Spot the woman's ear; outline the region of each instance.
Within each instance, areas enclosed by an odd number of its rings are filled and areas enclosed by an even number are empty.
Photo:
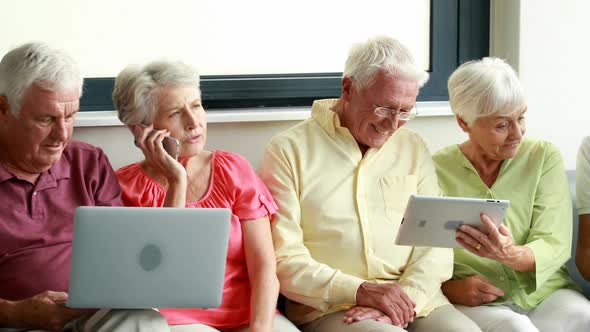
[[[128,128],[135,137],[137,137],[139,134],[139,125],[127,125]]]
[[[139,123],[141,124],[135,124],[127,125],[127,126],[132,133],[137,136],[141,135],[142,132],[147,129],[151,129],[154,127],[151,125],[147,126],[143,124]]]
[[[465,121],[457,115],[456,118],[457,122],[459,126],[462,130],[462,131],[466,133],[470,133],[470,129],[466,121]]]

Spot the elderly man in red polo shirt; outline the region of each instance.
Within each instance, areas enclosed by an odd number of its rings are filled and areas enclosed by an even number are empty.
[[[94,312],[67,308],[62,304],[67,298],[68,280],[75,208],[83,205],[122,206],[119,185],[107,158],[101,150],[88,144],[71,140],[75,116],[78,110],[83,80],[76,64],[67,54],[41,43],[30,43],[9,51],[0,62],[0,200],[2,204],[0,210],[0,331],[61,330],[75,331],[80,330],[107,331],[168,330],[165,320],[154,310],[112,310],[98,319]]]

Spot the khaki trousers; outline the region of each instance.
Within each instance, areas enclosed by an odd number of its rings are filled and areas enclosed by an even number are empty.
[[[514,305],[494,305],[473,307],[457,306],[457,308],[477,323],[484,332],[553,332],[557,331],[564,332],[573,332],[590,331],[590,301],[581,294],[575,291],[567,289],[561,289],[556,291],[541,302],[534,310],[524,310]]]
[[[130,331],[153,332],[168,332],[170,330],[164,317],[160,315],[157,311],[149,309],[141,310],[117,310],[101,309],[93,315],[84,317],[70,323],[64,328],[63,332],[126,332]],[[17,328],[0,328],[0,332],[45,332],[47,331],[37,330]]]
[[[341,311],[324,316],[317,319],[300,327],[302,332],[427,332],[431,331],[444,332],[481,332],[477,325],[466,316],[451,305],[444,305],[434,310],[426,317],[417,318],[408,326],[407,330],[400,327],[371,320],[366,320],[346,325],[343,321],[345,311]]]
[[[249,331],[248,327],[237,328],[233,329],[226,329],[220,330],[201,324],[194,324],[192,325],[178,325],[170,327],[172,332],[217,332],[221,331],[226,332],[247,332]],[[276,315],[274,322],[274,332],[300,332],[295,325],[294,325],[285,317],[281,315]]]

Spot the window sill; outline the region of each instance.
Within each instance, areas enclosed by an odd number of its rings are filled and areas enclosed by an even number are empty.
[[[294,121],[306,119],[310,116],[311,111],[311,107],[274,107],[270,108],[251,108],[239,109],[215,110],[207,112],[207,123],[215,123],[256,122],[281,121]],[[75,127],[124,126],[117,117],[117,111],[102,111],[98,112],[82,112],[78,113],[75,123]],[[440,116],[447,116],[452,115],[449,103],[445,102],[418,102],[419,117]]]

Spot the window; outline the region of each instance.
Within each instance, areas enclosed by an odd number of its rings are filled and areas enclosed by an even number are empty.
[[[13,13],[0,26],[0,31],[21,25],[25,14],[30,24],[0,43],[13,46],[29,40],[43,40],[67,50],[79,61],[86,78],[84,95],[81,101],[81,111],[113,110],[111,94],[115,74],[129,63],[144,63],[167,54],[175,54],[164,58],[177,59],[176,54],[186,57],[185,61],[197,65],[202,74],[201,85],[206,109],[311,105],[312,100],[340,96],[341,71],[350,43],[359,41],[371,34],[391,34],[412,50],[418,62],[431,73],[431,78],[420,94],[420,101],[447,101],[446,80],[460,62],[488,55],[490,0],[367,0],[353,7],[344,7],[339,0],[325,1],[303,0],[295,2],[264,0],[221,2],[214,0],[173,0],[163,3],[159,1],[127,0],[39,2],[35,0],[21,0],[8,5]],[[298,53],[286,62],[280,56],[292,50],[296,44]],[[333,49],[335,54],[320,60],[314,51],[323,54]],[[273,63],[264,57],[268,54],[279,62]],[[198,41],[205,37],[210,38],[206,44]],[[254,3],[264,11],[252,8]],[[307,34],[299,33],[306,26]],[[64,17],[66,10],[72,14]],[[264,60],[250,63],[252,59]],[[236,63],[244,66],[236,69]],[[332,61],[338,56],[341,61]]]

